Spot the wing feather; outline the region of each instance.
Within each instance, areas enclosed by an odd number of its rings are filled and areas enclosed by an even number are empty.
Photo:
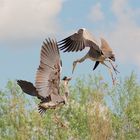
[[[52,39],[46,39],[43,43],[41,51],[40,60],[40,64],[36,74],[36,79],[35,86],[36,84],[36,89],[38,92],[38,94],[44,98],[51,96],[51,94],[54,94],[59,96],[59,92],[60,76],[61,62],[60,58],[59,51],[56,41]]]
[[[102,52],[104,55],[104,56],[108,58],[108,57],[112,56],[113,52],[111,48],[110,49],[109,45],[105,39],[101,38],[101,48]]]
[[[63,52],[68,52],[81,51],[86,47],[91,47],[96,51],[101,52],[101,51],[97,42],[93,36],[85,29],[79,29],[77,33],[75,33],[68,37],[58,42],[59,48],[59,49],[65,51]]]
[[[81,46],[81,42],[78,43],[76,42],[75,41],[76,49],[75,51],[77,52],[79,50],[79,46]]]
[[[68,52],[71,48],[72,43],[73,42],[69,41],[65,44],[68,46],[66,50],[65,51],[67,50]]]
[[[71,47],[75,45],[74,44],[72,41],[69,47],[68,52],[72,51],[73,47]]]

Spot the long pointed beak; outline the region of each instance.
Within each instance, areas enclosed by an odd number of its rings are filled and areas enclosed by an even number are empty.
[[[67,78],[67,80],[69,81],[73,78],[71,77]]]

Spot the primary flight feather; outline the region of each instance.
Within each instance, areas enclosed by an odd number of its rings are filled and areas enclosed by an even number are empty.
[[[115,56],[112,49],[111,49],[109,45],[105,39],[101,38],[101,45],[98,44],[95,38],[95,37],[92,36],[90,32],[88,32],[85,28],[81,28],[75,33],[69,36],[58,42],[59,48],[61,50],[63,50],[63,52],[74,52],[81,51],[86,48],[84,47],[89,47],[89,50],[87,54],[83,57],[73,62],[73,69],[72,71],[73,73],[77,63],[81,63],[85,60],[89,58],[90,59],[93,61],[97,61],[96,62],[93,69],[94,71],[99,64],[100,63],[104,65],[109,68],[110,71],[111,69],[105,62],[105,61],[109,61],[115,72],[118,72],[116,68],[113,65],[111,61],[115,61]]]

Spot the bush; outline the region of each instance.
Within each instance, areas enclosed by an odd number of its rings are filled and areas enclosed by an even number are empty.
[[[42,117],[38,114],[37,105],[39,100],[31,97],[23,93],[16,83],[13,81],[9,81],[4,91],[0,91],[0,139],[5,140],[12,140],[10,139],[19,140],[74,140],[115,140],[138,140],[140,136],[140,86],[136,78],[135,74],[132,73],[131,75],[123,80],[120,80],[120,84],[113,87],[108,84],[104,82],[102,75],[96,76],[88,76],[81,78],[77,79],[76,83],[70,87],[70,91],[69,104],[55,110],[48,110],[46,114]]]

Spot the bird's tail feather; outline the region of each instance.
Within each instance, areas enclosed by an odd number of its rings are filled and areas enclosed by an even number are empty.
[[[30,82],[22,80],[17,80],[17,84],[21,87],[22,91],[29,95],[33,96],[37,96],[37,92],[35,86]]]
[[[46,112],[47,108],[44,107],[39,104],[38,106],[38,110],[41,116],[43,116]]]
[[[93,69],[94,71],[96,69],[100,62],[98,61],[96,61]]]

